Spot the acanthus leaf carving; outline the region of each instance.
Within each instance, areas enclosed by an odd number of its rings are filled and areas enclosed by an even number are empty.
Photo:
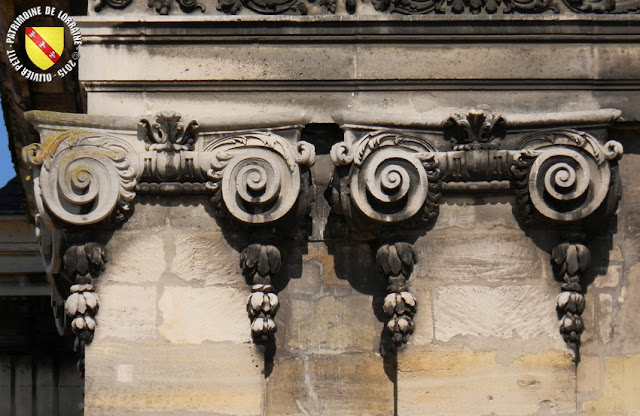
[[[185,150],[192,150],[199,124],[194,120],[189,121],[186,126],[181,121],[181,114],[171,111],[165,112],[160,112],[156,114],[156,122],[154,123],[145,118],[140,120],[141,126],[145,127],[149,144],[147,144],[147,149],[153,151],[170,151],[179,152]]]
[[[466,115],[456,114],[452,114],[445,123],[444,128],[444,133],[445,139],[451,141],[454,150],[469,150],[492,149],[498,149],[502,140],[506,134],[506,122],[503,116],[479,110],[470,110]]]

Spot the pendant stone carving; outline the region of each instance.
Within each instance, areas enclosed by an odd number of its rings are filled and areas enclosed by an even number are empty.
[[[311,181],[309,167],[314,163],[315,151],[312,145],[299,140],[305,117],[302,113],[273,115],[235,121],[212,119],[183,122],[180,113],[165,111],[157,113],[154,120],[65,114],[34,111],[26,115],[40,133],[41,142],[25,146],[22,159],[32,168],[37,207],[37,235],[46,269],[54,285],[54,312],[61,334],[69,323],[76,336],[76,350],[81,354],[93,338],[99,302],[92,281],[104,267],[105,249],[94,242],[70,246],[61,261],[63,244],[68,228],[86,226],[108,227],[124,219],[137,193],[164,195],[196,194],[210,196],[223,229],[230,226],[251,232],[252,237],[268,234],[272,240],[276,230],[282,231],[282,236],[289,236],[295,228],[297,220],[309,211]],[[280,251],[276,246],[258,243],[248,246],[241,254],[241,269],[251,284],[252,291],[247,308],[250,317],[253,338],[258,345],[272,342],[276,329],[274,318],[280,303],[270,281],[280,268]],[[65,285],[64,278],[73,285]]]
[[[591,259],[589,248],[581,244],[562,243],[553,248],[551,257],[555,278],[562,283],[562,292],[557,298],[556,306],[560,319],[560,331],[566,343],[576,348],[579,347],[581,334],[584,330],[584,324],[581,316],[585,307],[585,302],[582,285],[586,273],[590,267]]]
[[[343,113],[336,116],[345,130],[345,140],[332,148],[331,155],[336,168],[333,181],[332,204],[334,211],[346,217],[355,235],[362,239],[376,239],[397,233],[398,227],[407,226],[406,233],[428,225],[437,219],[439,201],[442,192],[514,191],[518,211],[526,224],[544,223],[574,234],[587,227],[598,233],[597,225],[614,212],[620,195],[616,164],[622,153],[622,145],[614,140],[604,142],[590,131],[603,135],[604,129],[619,117],[619,112],[612,110],[551,115],[509,117],[474,108],[466,113],[456,113],[439,119],[435,116],[412,117],[358,113]],[[390,318],[386,327],[397,347],[405,343],[415,327],[412,320],[417,300],[407,289],[406,281],[415,258],[409,244],[398,243],[382,246],[378,252],[378,265],[391,282],[383,310]],[[589,265],[589,250],[581,244],[561,244],[551,253],[558,277],[563,283],[563,293],[558,297],[557,306],[561,319],[561,333],[569,345],[577,346],[584,327],[580,315],[584,308],[582,279]],[[587,132],[575,127],[586,126]]]
[[[414,328],[413,318],[417,308],[417,299],[408,289],[408,280],[416,262],[415,252],[411,244],[403,242],[398,243],[382,245],[378,250],[376,257],[378,267],[388,279],[389,285],[387,289],[389,293],[384,299],[383,310],[389,318],[386,324],[385,328],[390,335],[392,341],[396,347],[406,344]]]
[[[242,251],[240,265],[251,287],[252,293],[249,297],[247,305],[248,314],[251,321],[251,331],[253,340],[257,344],[265,344],[272,342],[277,329],[274,319],[279,307],[279,300],[272,287],[272,278],[278,273],[281,263],[280,252],[276,247],[269,245],[251,244]]]
[[[71,321],[71,328],[76,337],[74,344],[74,351],[79,354],[78,369],[84,375],[84,347],[92,342],[97,323],[96,316],[99,306],[99,298],[95,292],[93,282],[105,270],[106,255],[104,247],[97,243],[87,243],[80,245],[74,245],[68,248],[64,255],[64,274],[73,284],[70,288],[70,293],[65,302],[65,313]]]

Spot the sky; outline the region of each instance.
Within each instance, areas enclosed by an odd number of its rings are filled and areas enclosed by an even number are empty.
[[[8,181],[16,175],[11,159],[8,142],[8,137],[6,129],[4,120],[4,116],[2,111],[0,108],[0,188],[4,186]]]

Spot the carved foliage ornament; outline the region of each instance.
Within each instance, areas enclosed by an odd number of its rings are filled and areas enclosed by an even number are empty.
[[[195,139],[195,135],[199,126],[195,120],[188,122],[186,126],[181,122],[181,115],[175,112],[169,111],[165,112],[161,112],[156,115],[156,122],[154,123],[145,118],[140,120],[140,124],[147,129],[147,137],[150,143],[146,145],[147,150],[164,151],[172,151],[179,152],[183,150],[193,150],[193,146]]]
[[[575,222],[586,218],[602,205],[607,197],[618,198],[609,192],[613,165],[622,155],[622,144],[612,140],[603,145],[591,135],[575,130],[558,131],[534,134],[524,139],[519,146],[523,151],[514,158],[513,175],[515,179],[514,186],[518,200],[518,205],[525,218],[530,218],[534,210],[547,219],[564,222]]]
[[[171,11],[174,0],[147,0],[149,8],[153,8],[158,14],[164,15],[168,15]],[[201,3],[196,0],[175,0],[178,4],[180,8],[183,12],[190,13],[199,8],[203,14],[206,10],[206,7]]]
[[[540,13],[551,11],[559,13],[561,9],[556,1],[550,0],[370,0],[376,10],[409,15],[415,15],[435,13],[442,14],[446,13],[459,14],[504,14],[521,13],[525,14]],[[309,10],[309,4],[316,3],[329,13],[335,13],[338,5],[338,0],[218,0],[217,10],[229,14],[235,14],[245,8],[259,14],[269,15],[280,14],[293,14],[306,15]],[[578,13],[637,13],[640,9],[640,4],[634,0],[621,1],[613,0],[562,0],[563,6],[571,12]],[[169,14],[172,10],[174,3],[178,3],[179,8],[186,13],[190,13],[197,9],[204,13],[206,9],[205,5],[195,0],[147,0],[148,7],[163,15]],[[133,0],[97,0],[93,8],[97,12],[107,6],[116,9],[125,9]],[[353,0],[345,0],[345,10],[350,14],[355,13],[357,2]]]
[[[99,306],[99,299],[94,290],[93,282],[105,269],[106,256],[105,249],[102,245],[95,243],[87,243],[80,245],[74,245],[68,248],[64,255],[64,273],[73,284],[70,289],[71,293],[65,301],[65,313],[71,321],[71,328],[76,337],[74,345],[74,349],[79,355],[78,369],[84,374],[84,347],[92,342],[96,326],[96,316]]]
[[[281,264],[280,250],[271,245],[251,244],[242,251],[240,261],[240,266],[245,276],[252,287],[252,293],[249,297],[247,304],[247,310],[251,323],[252,338],[256,344],[265,344],[272,341],[277,328],[274,320],[279,306],[279,300],[271,284],[273,276],[279,272]]]
[[[425,222],[433,220],[437,215],[441,184],[439,170],[434,158],[433,147],[423,139],[391,132],[378,131],[366,135],[355,143],[341,142],[334,145],[331,150],[331,159],[336,166],[349,168],[348,176],[344,180],[349,192],[342,192],[334,197],[342,212],[351,216],[351,206],[355,207],[368,218],[384,223],[394,223],[416,218]],[[350,198],[344,198],[348,194]]]
[[[389,284],[387,289],[389,293],[384,299],[383,310],[389,319],[385,327],[396,347],[402,346],[406,343],[413,332],[414,326],[413,318],[417,308],[417,299],[408,289],[408,280],[416,262],[416,256],[413,248],[409,243],[400,242],[398,243],[382,245],[378,250],[376,257],[378,267],[388,280]]]
[[[569,344],[576,347],[580,345],[580,336],[584,329],[584,325],[581,315],[585,307],[585,299],[583,293],[582,282],[590,266],[591,260],[589,249],[581,244],[561,243],[552,250],[551,257],[555,278],[562,282],[562,292],[557,298],[556,306],[560,319],[560,331],[565,341]]]

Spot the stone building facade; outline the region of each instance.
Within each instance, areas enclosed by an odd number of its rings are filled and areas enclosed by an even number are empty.
[[[3,103],[28,219],[34,226],[43,270],[51,288],[54,323],[72,338],[84,384],[84,414],[347,415],[636,415],[640,408],[640,326],[635,322],[640,293],[639,133],[640,30],[637,1],[551,0],[515,1],[319,0],[97,0],[78,10],[60,1],[58,8],[72,11],[83,38],[76,73],[45,86],[24,81],[3,57]],[[16,2],[5,10],[9,21],[32,3]]]

